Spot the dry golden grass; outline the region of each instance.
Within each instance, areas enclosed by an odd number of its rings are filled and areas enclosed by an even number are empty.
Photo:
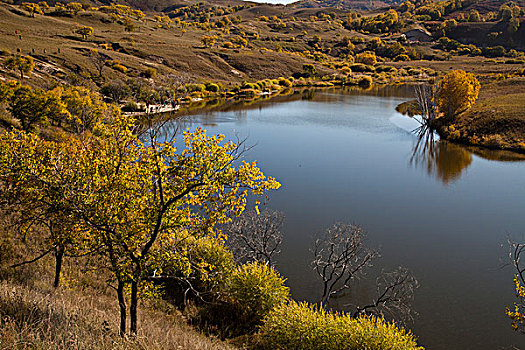
[[[496,149],[511,149],[525,153],[525,92],[525,78],[513,78],[494,83],[483,85],[481,89],[479,99],[470,110],[460,115],[454,123],[453,130],[447,130],[446,135],[449,139]]]
[[[140,303],[139,314],[139,332],[136,338],[123,339],[118,335],[119,323],[119,313],[116,294],[106,283],[108,275],[83,271],[84,262],[80,259],[65,259],[60,287],[56,290],[52,286],[54,267],[54,259],[50,256],[33,263],[14,269],[8,266],[37,256],[40,234],[36,233],[23,244],[14,234],[13,218],[0,212],[0,350],[23,349],[143,349],[189,349],[226,350],[235,348],[228,344],[205,336],[189,326],[184,318],[177,309],[165,301],[154,299]]]
[[[219,341],[208,338],[187,326],[181,316],[166,305],[163,311],[150,306],[141,308],[140,313],[141,326],[137,338],[121,339],[116,332],[118,314],[115,299],[107,295],[87,294],[65,289],[54,290],[50,288],[30,286],[5,280],[0,283],[0,349],[211,349],[233,349],[233,347]]]

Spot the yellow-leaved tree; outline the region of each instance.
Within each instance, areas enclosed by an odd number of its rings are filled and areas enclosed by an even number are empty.
[[[267,190],[277,189],[280,185],[274,178],[264,176],[255,163],[237,162],[242,146],[229,142],[224,143],[222,136],[207,136],[205,130],[185,131],[182,149],[175,148],[175,143],[158,140],[154,128],[140,138],[137,132],[139,128],[134,119],[117,114],[98,123],[89,131],[57,141],[46,141],[22,131],[8,132],[0,138],[0,175],[7,186],[27,186],[26,192],[38,199],[53,198],[39,202],[45,211],[51,205],[61,217],[67,217],[69,235],[79,238],[83,248],[95,255],[97,265],[111,272],[120,307],[120,335],[126,334],[126,319],[128,314],[126,293],[129,292],[130,334],[137,334],[137,309],[140,296],[146,294],[152,284],[146,272],[155,269],[160,273],[166,259],[182,265],[188,264],[185,250],[171,249],[181,243],[178,237],[190,234],[197,237],[218,236],[217,226],[229,222],[232,216],[238,215],[245,209],[247,193],[261,194]],[[6,171],[15,160],[18,164],[18,175]],[[13,184],[12,178],[25,178],[30,180]],[[29,150],[12,155],[10,149]]]
[[[438,102],[439,111],[443,113],[447,121],[451,121],[460,113],[466,110],[472,106],[478,97],[480,87],[480,83],[473,74],[460,70],[453,70],[444,76],[440,86]]]

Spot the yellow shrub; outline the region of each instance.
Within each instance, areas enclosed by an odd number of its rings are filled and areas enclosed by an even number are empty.
[[[315,350],[359,350],[363,349],[372,350],[424,350],[418,346],[414,336],[409,332],[397,326],[393,323],[387,323],[383,319],[375,317],[366,317],[353,318],[345,314],[327,311],[303,302],[290,301],[289,303],[281,305],[271,311],[264,321],[259,333],[262,347],[266,349],[292,349]]]
[[[356,56],[356,62],[362,63],[368,65],[373,65],[377,63],[377,58],[375,54],[376,53],[370,52],[363,52],[365,53],[361,53]]]

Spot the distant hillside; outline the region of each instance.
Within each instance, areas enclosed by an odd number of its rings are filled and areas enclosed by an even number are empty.
[[[400,4],[404,0],[300,0],[300,1],[290,4],[289,7],[298,8],[326,8],[326,7],[342,9],[347,10],[351,9],[362,10],[383,8]]]
[[[180,7],[189,6],[198,3],[207,3],[215,5],[224,6],[232,5],[231,6],[246,4],[246,1],[238,0],[217,0],[213,1],[185,0],[107,0],[46,0],[47,3],[52,6],[58,2],[63,3],[78,2],[90,4],[92,6],[109,5],[113,3],[126,5],[136,9],[141,9],[142,11],[155,12],[167,12]],[[37,3],[42,0],[14,0],[13,4],[20,4],[23,2],[32,2]]]

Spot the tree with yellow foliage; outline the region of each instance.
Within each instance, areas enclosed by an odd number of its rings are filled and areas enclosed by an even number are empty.
[[[116,113],[95,125],[91,131],[67,138],[67,142],[57,141],[45,141],[36,136],[20,131],[11,132],[0,136],[0,179],[7,170],[4,180],[31,179],[27,182],[18,182],[17,186],[28,186],[26,191],[36,198],[42,198],[41,204],[45,207],[52,202],[58,213],[72,222],[68,227],[72,235],[82,237],[82,242],[95,257],[96,268],[112,273],[111,283],[117,293],[120,315],[120,335],[125,335],[128,314],[130,318],[130,334],[136,334],[138,325],[137,310],[139,300],[153,288],[147,272],[155,270],[160,274],[166,261],[191,270],[185,250],[172,249],[183,243],[180,237],[220,237],[219,226],[228,222],[245,209],[247,193],[261,194],[267,190],[276,189],[281,185],[271,177],[265,177],[255,163],[237,162],[243,146],[229,142],[223,143],[223,136],[207,136],[203,129],[185,132],[183,145],[179,150],[174,143],[156,139],[157,132],[150,128],[149,136],[138,137],[136,120]],[[12,162],[17,162],[19,173],[11,176]],[[20,150],[14,158],[12,148]],[[16,184],[8,183],[8,188]]]
[[[466,110],[472,106],[478,97],[480,87],[480,83],[473,74],[460,70],[453,70],[444,77],[440,85],[438,100],[438,107],[440,112],[443,113],[447,121],[450,121],[460,113]]]
[[[76,25],[72,27],[72,29],[73,33],[81,35],[84,40],[86,40],[88,36],[92,35],[93,33],[93,28],[89,26],[85,26],[77,24]]]
[[[26,56],[16,55],[8,57],[4,60],[4,66],[9,69],[16,70],[20,73],[20,77],[21,81],[24,77],[24,74],[30,74],[33,70],[35,66],[33,58],[30,56]]]

